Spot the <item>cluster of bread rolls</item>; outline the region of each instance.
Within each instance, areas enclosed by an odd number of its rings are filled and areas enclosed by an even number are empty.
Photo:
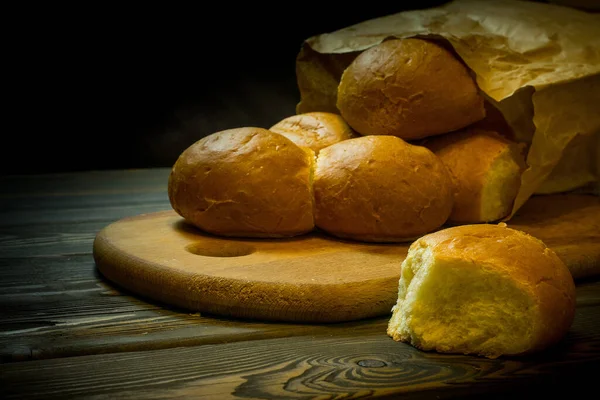
[[[184,218],[206,232],[224,236],[257,237],[291,237],[319,229],[335,237],[370,242],[413,242],[402,265],[398,299],[388,326],[388,336],[425,350],[494,356],[525,354],[547,348],[564,336],[574,317],[574,283],[567,267],[550,248],[529,235],[493,223],[510,214],[526,162],[502,114],[484,99],[467,68],[447,47],[426,39],[391,39],[362,52],[343,73],[338,87],[337,106],[340,113],[312,112],[290,116],[268,128],[246,127],[217,132],[199,140],[183,152],[173,167],[169,181],[169,195],[173,208]]]
[[[398,242],[409,241],[446,225],[498,221],[509,213],[518,190],[524,163],[518,147],[511,139],[499,113],[489,113],[493,108],[485,101],[468,69],[449,49],[432,41],[411,38],[388,40],[361,53],[344,72],[339,84],[337,102],[339,113],[312,112],[290,116],[267,128],[246,127],[217,132],[196,142],[183,152],[173,167],[169,182],[169,195],[173,209],[200,229],[217,235],[251,237],[286,237],[304,234],[317,228],[337,237],[363,241]]]

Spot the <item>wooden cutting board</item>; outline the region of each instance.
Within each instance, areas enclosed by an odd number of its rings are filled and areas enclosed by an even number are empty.
[[[310,322],[317,323],[346,321],[387,315],[396,301],[400,267],[409,245],[387,244],[368,244],[339,240],[318,232],[291,239],[255,239],[243,240],[222,238],[208,235],[189,225],[172,210],[124,218],[108,226],[97,234],[93,247],[96,264],[102,274],[115,283],[140,295],[190,310],[231,317],[278,321]],[[541,239],[563,259],[576,279],[600,275],[600,197],[584,195],[553,195],[532,197],[507,225],[527,232]]]

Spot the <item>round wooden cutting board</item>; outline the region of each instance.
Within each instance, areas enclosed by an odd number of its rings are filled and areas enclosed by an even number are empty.
[[[101,273],[113,282],[138,294],[186,309],[225,316],[265,320],[321,323],[346,321],[388,315],[396,301],[401,263],[406,255],[409,244],[370,244],[339,240],[317,232],[291,239],[229,239],[208,235],[189,225],[172,210],[122,219],[109,225],[98,233],[94,242],[94,258]],[[600,275],[600,198],[589,195],[554,195],[532,197],[507,226],[525,231],[541,239],[563,259],[576,279]]]

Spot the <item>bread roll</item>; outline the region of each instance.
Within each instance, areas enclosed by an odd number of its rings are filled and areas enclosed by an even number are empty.
[[[201,139],[183,151],[173,166],[168,183],[168,194],[173,209],[192,224],[207,232],[224,236],[257,237],[284,237],[302,234],[314,229],[312,182],[312,172],[314,164],[314,151],[301,148],[285,137],[265,129],[252,127],[244,127],[217,132]]]
[[[448,50],[438,44],[424,39],[409,38],[388,40],[361,52],[344,72],[338,87],[337,106],[342,116],[354,130],[364,135],[393,135],[408,140],[413,140],[457,130],[485,118],[484,100],[466,66]]]
[[[358,136],[340,115],[327,112],[310,112],[302,114],[295,115],[285,118],[274,125],[268,130],[284,135],[298,145],[311,148],[316,154],[323,148],[335,143]]]
[[[408,343],[421,350],[484,356],[492,359],[504,355],[516,356],[543,350],[560,341],[571,326],[575,310],[575,285],[569,270],[556,254],[539,240],[522,232],[500,225],[478,224],[452,227],[424,236],[411,244],[406,258],[402,264],[397,303],[393,308],[386,333],[395,340]]]
[[[367,136],[346,140],[322,149],[317,159],[314,181],[315,207],[315,226],[337,237],[372,242],[399,242],[406,241],[439,228],[446,220],[452,208],[451,181],[443,164],[433,153],[424,147],[412,145],[399,138],[387,136]]]
[[[497,221],[510,214],[515,198],[520,187],[521,175],[525,167],[525,161],[516,143],[510,141],[495,132],[470,127],[459,131],[450,133],[426,139],[423,144],[437,155],[450,172],[453,184],[454,206],[448,222],[457,223],[473,223]]]

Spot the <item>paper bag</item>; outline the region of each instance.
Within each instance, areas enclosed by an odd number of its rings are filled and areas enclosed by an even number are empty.
[[[344,70],[359,53],[389,38],[428,37],[446,41],[471,70],[482,93],[503,115],[518,140],[526,145],[527,168],[524,172],[520,189],[509,217],[513,215],[532,194],[555,193],[576,190],[599,194],[600,159],[600,15],[556,5],[514,0],[487,1],[457,0],[440,7],[404,12],[363,22],[334,32],[311,37],[305,41],[296,61],[296,70],[300,99],[296,112],[322,111],[337,112],[336,104],[337,86]]]

